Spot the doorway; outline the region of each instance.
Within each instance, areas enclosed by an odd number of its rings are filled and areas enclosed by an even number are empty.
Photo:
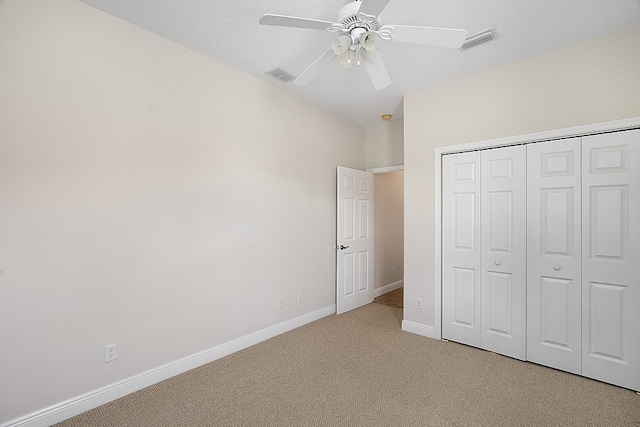
[[[374,303],[376,303],[392,307],[397,308],[403,309],[404,295],[404,289],[405,288],[401,287],[386,293],[374,298]]]
[[[374,211],[375,260],[374,265],[374,302],[383,304],[398,308],[403,308],[404,260],[404,171],[403,165],[391,168],[369,169],[374,175],[375,202]]]
[[[384,297],[377,302],[403,309],[404,261],[404,173],[402,165],[365,171],[343,167],[337,167],[337,228],[336,301],[337,313],[339,314],[372,302],[377,298]]]

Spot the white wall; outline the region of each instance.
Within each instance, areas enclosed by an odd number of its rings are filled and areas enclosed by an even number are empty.
[[[433,199],[434,171],[434,147],[457,144],[640,116],[640,28],[636,28],[493,69],[409,94],[405,98],[405,295],[404,317],[406,321],[430,327],[434,326],[434,292],[433,268],[434,264],[434,203]],[[424,310],[415,309],[415,298],[423,298]]]
[[[403,119],[395,119],[388,121],[382,121],[369,125],[365,127],[365,138],[366,142],[365,155],[365,167],[368,169],[382,167],[401,165],[403,164],[403,150],[404,144],[403,123]]]
[[[396,171],[374,175],[374,189],[375,193],[374,216],[375,255],[374,270],[374,288],[380,288],[384,286],[395,284],[403,279],[404,247],[404,171]]]
[[[0,271],[0,423],[253,332],[335,304],[335,166],[340,165],[364,169],[364,128],[267,84],[74,0],[3,0],[0,7]],[[103,345],[118,343],[119,360],[104,364]],[[287,299],[284,311],[275,309],[278,296]],[[294,303],[297,292],[305,294],[303,304]]]

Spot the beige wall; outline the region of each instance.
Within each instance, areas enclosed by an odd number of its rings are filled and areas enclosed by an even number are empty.
[[[434,248],[433,156],[435,147],[516,135],[640,116],[640,28],[636,28],[493,69],[410,94],[405,97],[405,293],[405,320],[434,327],[434,282],[433,278]],[[415,309],[415,298],[423,298],[424,310]]]
[[[259,330],[335,304],[335,169],[337,165],[364,169],[364,128],[276,88],[74,0],[3,0],[0,7],[0,277],[0,423]],[[103,345],[118,343],[119,360],[104,364]],[[285,310],[277,310],[276,298],[285,297]],[[304,293],[304,303],[295,304],[297,292]]]
[[[374,175],[375,201],[374,209],[375,225],[375,256],[374,287],[379,288],[403,280],[404,248],[404,215],[404,171],[392,172]]]
[[[366,126],[365,131],[366,146],[365,151],[365,167],[368,169],[382,167],[401,165],[403,164],[404,131],[402,119],[394,119],[389,121],[382,121]]]

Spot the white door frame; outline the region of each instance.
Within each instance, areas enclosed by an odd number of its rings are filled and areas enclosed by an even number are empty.
[[[441,252],[442,240],[442,156],[447,154],[538,142],[574,137],[578,137],[607,132],[627,130],[640,128],[640,117],[599,123],[540,132],[454,145],[434,148],[434,245],[435,249],[434,254],[434,325],[432,338],[442,339],[442,256]]]

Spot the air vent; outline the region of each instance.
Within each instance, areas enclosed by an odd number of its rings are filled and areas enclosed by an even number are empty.
[[[275,68],[266,72],[266,74],[267,74],[283,82],[289,82],[296,79],[296,77],[278,67]]]
[[[493,29],[486,30],[468,37],[459,49],[461,51],[465,50],[483,43],[488,42],[497,38],[498,38],[497,32],[494,27]]]

